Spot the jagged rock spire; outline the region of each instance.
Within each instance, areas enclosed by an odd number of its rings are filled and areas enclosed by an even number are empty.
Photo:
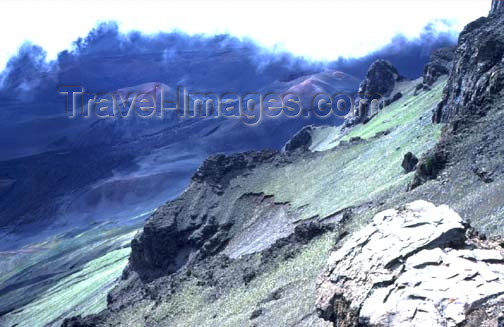
[[[490,15],[501,14],[504,12],[504,1],[502,0],[492,0]]]
[[[359,90],[359,94],[380,95],[384,97],[388,97],[394,88],[396,82],[405,79],[398,72],[396,68],[387,60],[379,59],[372,63],[367,73],[364,81],[360,85]]]

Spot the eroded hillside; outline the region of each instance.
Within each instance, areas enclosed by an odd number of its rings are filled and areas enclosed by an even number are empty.
[[[456,50],[447,49],[433,55],[422,80],[410,81],[392,76],[385,108],[377,114],[339,127],[307,127],[294,136],[282,152],[264,151],[210,157],[199,169],[183,195],[158,209],[133,241],[129,263],[117,287],[108,295],[108,308],[97,315],[67,319],[64,326],[330,326],[339,318],[329,311],[325,321],[318,316],[315,306],[317,280],[332,249],[342,244],[371,220],[376,213],[389,208],[399,208],[418,199],[428,200],[436,205],[446,204],[473,226],[471,237],[465,236],[455,245],[449,240],[438,249],[450,253],[452,247],[463,253],[477,249],[486,238],[481,232],[491,236],[502,234],[504,210],[502,167],[504,143],[498,131],[503,129],[500,74],[502,67],[501,12],[498,5],[490,16],[470,24],[462,33]],[[497,318],[484,316],[489,304],[484,295],[469,310],[457,312],[451,319],[459,325],[470,326]],[[442,325],[448,322],[444,316],[433,318]],[[500,253],[499,245],[493,244],[491,255]],[[371,316],[381,321],[383,312],[374,312]],[[462,246],[468,239],[475,243]]]
[[[143,232],[133,240],[130,262],[119,285],[109,296],[108,309],[99,315],[66,321],[68,326],[84,323],[111,325],[182,326],[308,326],[323,326],[328,324],[317,317],[314,305],[316,281],[336,240],[369,220],[376,211],[389,206],[399,194],[404,194],[414,174],[406,174],[401,166],[404,155],[409,151],[420,156],[430,150],[440,138],[441,126],[431,124],[431,109],[440,99],[446,78],[442,78],[429,90],[416,95],[417,81],[403,81],[396,86],[405,96],[391,104],[365,125],[359,125],[343,133],[336,127],[313,127],[311,133],[309,150],[295,150],[291,152],[264,151],[209,158],[193,177],[191,184],[181,197],[158,209],[148,221]]]

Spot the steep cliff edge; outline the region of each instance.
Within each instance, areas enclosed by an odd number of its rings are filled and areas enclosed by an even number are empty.
[[[439,105],[433,118],[434,122],[448,122],[465,117],[485,115],[489,108],[502,94],[504,83],[504,64],[502,60],[504,53],[504,17],[502,9],[494,9],[489,17],[483,17],[467,25],[461,33],[455,53],[452,73],[449,78],[442,101]],[[501,8],[501,1],[494,1],[493,7]]]
[[[418,164],[415,176],[409,187],[410,190],[421,188],[417,193],[426,198],[449,204],[476,227],[488,234],[497,235],[503,232],[503,202],[502,189],[504,185],[504,139],[500,133],[504,128],[504,101],[502,97],[504,93],[504,14],[501,1],[493,1],[490,17],[483,17],[467,25],[461,33],[455,52],[451,71],[440,103],[435,107],[432,119],[434,123],[444,124],[441,140],[434,149],[424,156]],[[481,212],[476,212],[473,208],[479,208]]]

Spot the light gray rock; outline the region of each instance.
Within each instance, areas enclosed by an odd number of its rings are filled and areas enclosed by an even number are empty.
[[[318,294],[317,309],[321,317],[332,322],[339,327],[354,326],[446,326],[462,326],[470,313],[489,302],[504,298],[504,257],[500,250],[495,248],[475,248],[474,244],[466,244],[466,227],[458,214],[446,206],[436,206],[424,201],[415,201],[404,208],[387,210],[376,215],[371,223],[346,241],[341,248],[331,254],[326,271],[321,277],[317,287]]]

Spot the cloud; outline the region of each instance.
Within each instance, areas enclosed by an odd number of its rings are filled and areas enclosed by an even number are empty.
[[[125,33],[136,30],[146,33],[168,32],[179,30],[189,35],[202,34],[207,35],[230,34],[241,39],[249,38],[261,46],[277,51],[286,51],[315,60],[332,61],[339,57],[363,57],[390,42],[395,35],[401,34],[410,39],[418,37],[428,22],[444,19],[449,21],[448,28],[458,33],[465,24],[487,13],[490,6],[490,0],[478,1],[471,0],[449,1],[419,0],[400,1],[394,0],[282,1],[249,0],[237,1],[218,0],[214,1],[158,1],[154,0],[117,2],[112,0],[96,1],[81,0],[69,1],[58,0],[46,1],[27,0],[23,1],[6,1],[0,3],[0,27],[3,32],[0,58],[1,68],[25,40],[44,47],[50,59],[55,59],[60,51],[70,48],[73,41],[78,37],[83,37],[99,21],[117,21],[121,32]],[[15,26],[15,32],[9,33]]]
[[[28,43],[24,44],[16,55],[10,59],[1,77],[0,98],[28,102],[56,99],[58,85],[80,85],[93,92],[109,92],[121,88],[151,82],[161,82],[173,87],[183,85],[192,89],[208,92],[245,92],[258,90],[278,80],[283,81],[299,76],[324,70],[340,70],[360,78],[364,75],[370,64],[377,59],[389,59],[405,76],[417,78],[433,49],[454,44],[457,36],[449,29],[445,32],[439,32],[438,22],[433,22],[424,27],[417,38],[409,38],[401,34],[396,34],[388,44],[361,58],[340,58],[332,62],[310,60],[290,53],[261,47],[251,40],[245,40],[226,34],[212,36],[200,35],[191,35],[181,32],[146,34],[136,31],[122,33],[115,22],[100,23],[85,36],[74,41],[71,49],[60,52],[55,60],[47,61],[46,52],[42,47]]]
[[[410,78],[418,78],[422,73],[423,69],[429,58],[432,51],[438,48],[455,45],[459,35],[450,29],[441,29],[438,27],[440,22],[436,21],[428,24],[423,28],[419,36],[414,38],[409,38],[402,34],[395,35],[390,42],[377,50],[361,58],[341,58],[330,64],[330,66],[356,76],[363,77],[371,63],[378,59],[386,59],[392,62],[401,74]]]

